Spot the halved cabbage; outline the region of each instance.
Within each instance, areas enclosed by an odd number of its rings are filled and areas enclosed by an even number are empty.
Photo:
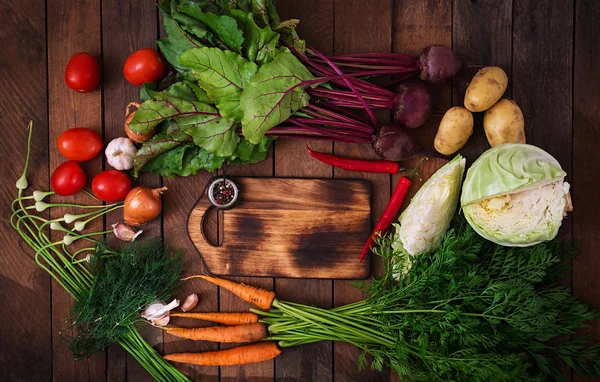
[[[526,144],[507,144],[490,149],[480,156],[467,172],[461,198],[461,206],[466,219],[476,232],[488,240],[500,245],[509,246],[528,246],[552,239],[556,236],[566,212],[572,209],[569,196],[569,184],[562,180],[566,175],[555,158],[546,152],[534,146]]]
[[[440,243],[449,227],[455,212],[458,202],[461,183],[464,172],[466,160],[459,154],[435,173],[419,190],[412,199],[409,205],[399,217],[399,224],[394,224],[395,230],[394,242],[392,244],[395,254],[392,263],[394,270],[394,278],[398,279],[408,273],[412,266],[412,257],[417,256],[435,249]]]
[[[396,228],[396,240],[393,246],[397,249],[401,249],[410,255],[415,256],[432,250],[440,243],[450,224],[457,206],[460,188],[466,161],[461,155],[457,156],[437,171],[419,190],[412,199],[409,205],[400,216],[398,224],[393,224]]]

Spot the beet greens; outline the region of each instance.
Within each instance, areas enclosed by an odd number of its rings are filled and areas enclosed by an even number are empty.
[[[298,20],[280,21],[271,0],[251,0],[243,2],[192,2],[184,0],[163,0],[159,5],[168,37],[158,41],[160,50],[178,74],[170,77],[169,86],[159,85],[159,89],[144,87],[141,92],[145,100],[128,127],[137,134],[159,132],[155,138],[143,144],[136,159],[135,171],[151,168],[155,173],[190,174],[202,169],[215,169],[226,163],[251,163],[263,159],[270,142],[268,137],[303,138],[357,143],[379,141],[377,130],[380,124],[374,114],[373,109],[390,109],[396,122],[405,127],[412,128],[422,125],[431,113],[431,96],[423,83],[413,81],[401,84],[395,92],[369,82],[364,78],[381,75],[392,76],[395,81],[417,75],[431,83],[439,83],[439,77],[450,77],[460,68],[451,49],[436,46],[428,47],[420,57],[391,54],[366,54],[328,57],[303,42],[294,31]],[[413,150],[403,149],[400,157],[422,152],[406,132],[398,126],[402,133],[394,135]],[[353,109],[366,113],[367,120],[355,115]],[[440,63],[441,58],[447,60],[446,67]],[[386,149],[378,153],[385,156]]]

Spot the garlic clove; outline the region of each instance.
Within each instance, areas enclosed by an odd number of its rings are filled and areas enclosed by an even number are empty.
[[[179,300],[175,299],[172,302],[166,305],[162,303],[158,302],[149,305],[144,311],[141,316],[146,319],[152,321],[162,318],[168,315],[172,309],[174,309],[179,306]]]
[[[158,326],[165,326],[169,323],[170,319],[170,317],[171,316],[167,315],[163,317],[152,321],[152,324]]]
[[[124,223],[116,223],[112,225],[114,235],[119,239],[123,241],[130,242],[134,241],[138,236],[142,234],[143,230],[136,231],[135,229]]]
[[[185,300],[183,304],[181,306],[181,311],[186,312],[195,308],[198,303],[199,298],[197,294],[190,294]]]

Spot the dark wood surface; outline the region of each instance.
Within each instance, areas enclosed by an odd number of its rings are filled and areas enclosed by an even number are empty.
[[[144,47],[155,47],[155,40],[163,33],[153,1],[137,0],[0,0],[0,12],[4,16],[0,31],[0,95],[1,151],[4,166],[0,190],[1,200],[0,302],[4,320],[0,328],[0,374],[3,380],[18,381],[103,381],[138,381],[151,380],[142,368],[117,345],[84,361],[72,361],[60,335],[71,304],[69,296],[33,263],[31,252],[9,226],[9,202],[16,193],[14,185],[23,165],[27,121],[34,120],[35,126],[29,181],[36,189],[48,189],[49,173],[63,161],[54,144],[61,131],[79,125],[95,129],[107,140],[121,135],[125,105],[137,97],[137,89],[125,82],[121,74],[122,63],[131,51]],[[596,36],[600,35],[600,2],[593,0],[534,1],[530,0],[280,0],[277,5],[282,18],[301,18],[300,33],[309,43],[325,53],[394,52],[417,54],[426,44],[439,43],[452,46],[469,67],[453,84],[433,89],[438,110],[461,104],[468,78],[482,65],[500,65],[509,75],[508,95],[514,97],[524,111],[527,141],[552,153],[569,173],[575,210],[565,221],[562,236],[581,240],[581,254],[572,263],[572,272],[563,279],[576,296],[596,307],[600,306],[600,240],[598,176],[600,164],[600,53]],[[287,350],[273,361],[241,367],[182,367],[193,380],[380,381],[395,379],[391,372],[357,372],[355,366],[356,350],[344,344],[321,343]],[[238,176],[272,176],[318,178],[366,178],[373,184],[373,220],[378,219],[399,177],[395,176],[355,174],[336,170],[303,156],[306,142],[280,140],[264,162],[229,171]],[[185,219],[211,174],[201,174],[185,179],[162,179],[144,175],[144,184],[169,186],[162,217],[148,227],[149,235],[163,236],[170,245],[185,249],[186,272],[201,272],[196,251],[185,233]],[[358,299],[361,295],[344,280],[245,278],[236,280],[273,289],[283,299],[329,307]],[[68,57],[82,49],[99,57],[103,72],[103,88],[82,96],[67,89],[62,78]],[[201,294],[201,310],[235,311],[247,307],[229,294],[203,282],[186,282],[179,298],[192,291]],[[167,352],[216,349],[218,345],[162,338],[162,333],[150,330],[143,334],[158,350]],[[367,158],[373,155],[368,146],[310,142],[314,149]],[[475,133],[463,151],[471,161],[487,147],[480,118],[476,118]],[[419,141],[430,147],[439,120],[432,118],[419,132]],[[105,165],[99,158],[85,165],[90,175],[101,170]],[[584,331],[600,341],[600,323],[596,322]],[[433,160],[425,164],[425,175],[432,173],[442,163]],[[566,380],[581,381],[586,379],[567,371]],[[371,265],[375,275],[382,265],[374,260]],[[117,215],[107,217],[104,226],[112,224]]]
[[[239,199],[234,208],[220,212],[218,222],[211,221],[210,216],[215,210],[206,195],[209,191],[205,189],[190,213],[187,222],[187,231],[209,273],[220,276],[243,276],[332,279],[366,279],[370,273],[369,259],[361,262],[347,255],[351,253],[360,253],[371,231],[371,184],[362,180],[232,177],[239,190]],[[218,237],[211,237],[210,232],[218,232]]]

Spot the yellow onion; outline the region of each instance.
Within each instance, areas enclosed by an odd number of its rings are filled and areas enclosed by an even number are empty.
[[[131,226],[138,226],[147,223],[160,215],[162,208],[161,194],[168,188],[166,187],[151,189],[146,187],[138,186],[129,191],[124,201],[123,212],[125,223]]]
[[[155,134],[155,130],[153,129],[146,133],[142,134],[137,133],[130,129],[129,125],[131,121],[134,117],[137,111],[130,111],[132,106],[139,108],[140,104],[133,102],[127,105],[126,114],[126,119],[124,125],[124,129],[127,136],[133,141],[137,143],[142,143],[147,141]]]

